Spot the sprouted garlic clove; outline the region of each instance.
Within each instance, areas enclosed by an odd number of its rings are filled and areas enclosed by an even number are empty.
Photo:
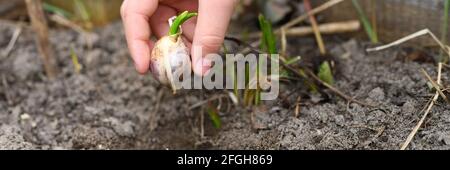
[[[196,16],[196,13],[190,13],[186,11],[175,18],[169,19],[170,30],[168,35],[161,38],[157,41],[151,53],[151,64],[150,68],[153,75],[161,84],[166,85],[171,87],[175,94],[177,88],[175,84],[175,80],[179,78],[185,70],[189,69],[190,71],[191,65],[189,51],[183,41],[181,37],[181,25],[190,18]]]

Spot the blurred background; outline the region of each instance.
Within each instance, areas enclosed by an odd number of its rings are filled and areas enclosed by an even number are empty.
[[[442,36],[445,22],[445,0],[358,0],[359,3],[367,18],[372,24],[381,41],[390,41],[409,34],[421,29],[428,28],[437,35]],[[119,11],[122,0],[44,0],[44,7],[47,12],[61,15],[81,25],[87,29],[91,29],[97,26],[102,26],[116,20],[120,17]],[[256,13],[260,11],[275,25],[281,25],[289,21],[296,16],[305,12],[303,6],[303,1],[299,0],[242,0],[238,6],[235,18],[247,14]],[[360,17],[351,0],[347,0],[330,9],[320,13],[317,17],[319,22],[343,21],[351,19],[357,19]],[[0,0],[0,19],[13,20],[26,20],[27,16],[26,9],[23,0]],[[313,7],[328,1],[326,0],[312,0]],[[416,41],[423,45],[431,45],[432,43],[427,40],[421,39]]]

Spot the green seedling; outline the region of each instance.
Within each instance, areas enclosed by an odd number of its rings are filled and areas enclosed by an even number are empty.
[[[319,68],[318,77],[323,81],[331,85],[335,84],[334,83],[334,80],[330,65],[328,61],[324,61],[320,66]]]
[[[79,74],[82,68],[82,67],[79,62],[78,57],[78,56],[75,52],[74,48],[72,47],[71,46],[70,53],[71,57],[75,72],[75,73]]]
[[[179,34],[180,30],[180,26],[185,22],[191,18],[198,15],[197,13],[191,13],[187,11],[186,11],[177,16],[176,18],[173,22],[171,26],[170,25],[169,36]]]
[[[359,0],[352,0],[352,3],[357,12],[362,23],[366,32],[370,39],[372,43],[378,43],[378,36],[369,20],[364,11],[360,5],[358,1]]]
[[[215,128],[219,129],[220,127],[221,129],[221,120],[219,115],[218,112],[217,108],[212,105],[214,104],[209,103],[207,107],[207,112]]]
[[[84,27],[89,30],[90,30],[94,27],[93,26],[91,18],[91,15],[87,9],[85,3],[83,1],[79,0],[75,0],[74,3],[76,12],[78,13],[81,18],[82,22],[84,23]]]
[[[262,38],[261,49],[263,51],[265,51],[271,54],[277,54],[278,52],[276,45],[275,35],[273,31],[271,23],[267,20],[265,18],[261,13],[258,18],[259,19],[259,23],[260,29],[261,29],[263,34]]]
[[[271,23],[261,14],[260,14],[258,18],[260,28],[262,31],[262,38],[260,46],[260,50],[266,52],[270,54],[277,54],[278,52],[276,45],[276,40]],[[249,105],[253,102],[255,105],[259,105],[261,101],[261,90],[259,86],[259,84],[257,84],[257,88],[255,89],[249,89],[247,88],[244,93],[244,103],[245,105]],[[250,83],[248,79],[249,73],[249,66],[246,66],[246,80],[248,81],[246,85],[249,87],[249,83]],[[256,77],[259,77],[259,68],[260,64],[258,63],[256,71]]]

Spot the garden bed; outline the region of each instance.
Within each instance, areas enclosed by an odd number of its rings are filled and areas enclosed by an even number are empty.
[[[52,30],[50,38],[56,52],[61,70],[57,80],[51,81],[46,79],[33,39],[33,34],[30,29],[24,29],[10,55],[6,57],[0,56],[0,149],[399,149],[423,114],[422,110],[434,93],[430,89],[420,69],[424,68],[432,77],[436,77],[436,66],[430,62],[408,61],[403,56],[408,55],[404,48],[396,48],[374,53],[365,53],[365,43],[350,39],[345,39],[334,36],[327,37],[327,49],[334,53],[337,61],[336,87],[346,94],[366,103],[377,104],[374,108],[347,102],[324,89],[326,96],[305,95],[311,97],[302,99],[298,117],[294,117],[297,97],[304,95],[301,83],[294,82],[281,84],[280,99],[272,102],[266,102],[252,113],[241,107],[232,107],[230,111],[220,113],[222,125],[220,129],[214,128],[206,113],[202,116],[199,108],[190,109],[191,106],[204,100],[211,95],[197,90],[174,96],[169,89],[162,87],[148,75],[142,76],[137,74],[130,60],[121,23],[114,23],[102,29],[96,30],[93,49],[88,49],[86,43],[78,33],[68,30]],[[450,115],[449,106],[440,100],[431,111],[422,127],[414,137],[408,149],[450,149]],[[315,42],[312,37],[289,39],[289,49],[301,49],[290,53],[305,56],[311,56],[316,53]],[[0,49],[6,47],[16,27],[14,25],[0,23]],[[70,55],[71,45],[79,56],[83,68],[80,74],[75,73]],[[446,68],[441,79],[447,85],[450,77]]]

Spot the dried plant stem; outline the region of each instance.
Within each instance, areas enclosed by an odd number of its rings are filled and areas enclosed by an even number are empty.
[[[424,114],[420,120],[417,124],[413,129],[412,131],[408,136],[406,140],[401,147],[400,150],[405,150],[414,137],[418,130],[421,126],[425,120],[427,116],[437,101],[439,97],[439,93],[437,90],[426,110]],[[441,83],[442,64],[443,63],[439,63],[438,66],[437,84],[440,85]]]
[[[410,40],[427,34],[431,36],[436,43],[440,46],[442,50],[444,50],[446,54],[450,57],[450,54],[449,47],[445,45],[428,29],[424,29],[409,35],[405,37],[386,45],[381,46],[373,48],[366,49],[367,52],[371,52],[378,51],[390,48],[394,46],[396,46],[406,42]]]
[[[273,32],[276,34],[279,34],[283,28],[284,29],[287,30],[292,27],[298,24],[307,19],[311,15],[315,15],[332,7],[344,1],[345,0],[331,0],[313,9],[309,12],[297,17],[298,18],[296,18],[285,24]],[[246,53],[250,51],[250,49],[249,48],[245,48],[239,53]],[[254,41],[256,42],[251,43],[251,45],[256,45],[260,43],[260,40]],[[262,33],[258,33],[261,34],[262,36]]]
[[[423,69],[421,69],[421,71],[428,80],[443,99],[449,104],[450,104],[450,102],[446,96],[442,91],[439,84],[432,79],[427,72]]]
[[[203,101],[201,101],[193,105],[188,108],[190,110],[200,107],[208,103],[209,102],[223,98],[225,98],[229,96],[227,95],[222,94],[220,95],[216,95],[209,98]]]
[[[2,51],[2,57],[8,57],[10,53],[14,47],[16,43],[16,42],[20,35],[22,31],[22,27],[21,26],[17,26],[17,28],[16,28],[10,41],[8,44],[8,45],[4,51]]]
[[[25,0],[27,7],[28,13],[31,20],[32,26],[34,30],[37,34],[36,40],[37,42],[38,50],[43,61],[46,73],[49,79],[54,79],[57,73],[56,60],[54,56],[53,50],[51,47],[50,42],[48,36],[49,33],[46,19],[43,11],[42,4],[41,0]]]
[[[284,25],[279,29],[275,32],[279,32],[282,29],[288,29],[294,26],[307,19],[308,19],[309,16],[318,14],[319,13],[344,1],[345,0],[331,0],[311,10],[305,14],[302,15],[289,22]]]
[[[311,26],[313,30],[315,36],[319,49],[320,53],[323,55],[327,54],[326,53],[326,51],[325,46],[323,41],[322,36],[319,29],[318,24],[316,20],[314,15],[309,14],[311,10],[312,7],[311,6],[310,0],[304,0],[304,6],[309,15],[309,19],[311,23]]]
[[[350,32],[357,31],[362,28],[361,27],[361,23],[357,20],[351,20],[347,21],[337,22],[324,23],[319,25],[318,28],[321,34],[333,34]],[[287,37],[288,36],[304,36],[309,35],[314,33],[314,31],[311,27],[307,26],[301,26],[299,27],[294,27],[284,31]],[[253,33],[248,35],[248,38],[256,38],[261,37],[261,33]],[[282,35],[282,31],[281,30],[278,34],[278,35]]]
[[[286,56],[287,52],[287,43],[286,30],[282,29],[281,32],[281,54],[282,56]]]
[[[60,25],[70,28],[79,33],[83,33],[86,32],[82,27],[66,18],[65,17],[58,14],[54,14],[49,17],[50,20]]]

